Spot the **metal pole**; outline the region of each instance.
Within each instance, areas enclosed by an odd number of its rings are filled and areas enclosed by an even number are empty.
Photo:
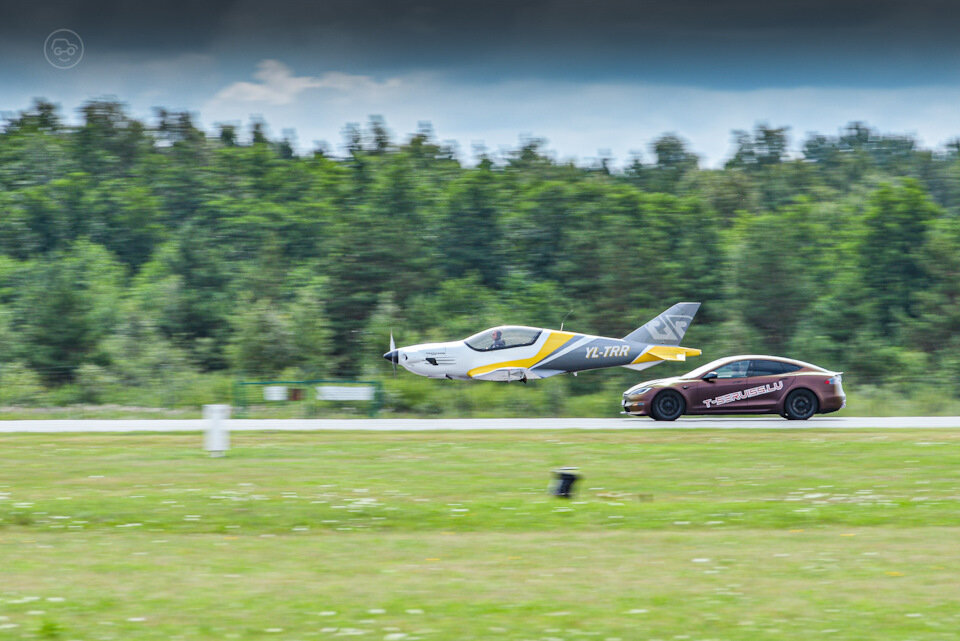
[[[204,447],[212,457],[222,457],[229,448],[229,431],[226,425],[226,421],[230,414],[230,405],[204,405],[203,413],[206,424],[204,436]]]

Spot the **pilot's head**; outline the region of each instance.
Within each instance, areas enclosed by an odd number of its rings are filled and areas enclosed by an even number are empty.
[[[492,335],[492,339],[496,341],[501,339],[502,334],[500,330],[494,330]]]

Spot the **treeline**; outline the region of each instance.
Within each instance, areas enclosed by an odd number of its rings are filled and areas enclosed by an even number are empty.
[[[105,388],[146,389],[161,377],[197,380],[210,373],[232,378],[387,376],[390,365],[380,359],[391,328],[401,343],[462,337],[493,324],[565,325],[579,331],[621,336],[679,299],[705,303],[685,342],[704,349],[704,359],[741,352],[770,352],[808,360],[848,372],[848,380],[877,384],[946,383],[960,376],[960,159],[956,145],[937,151],[921,149],[912,137],[882,134],[856,122],[835,136],[813,135],[803,142],[801,158],[788,158],[788,130],[760,125],[753,132],[734,132],[736,151],[722,169],[704,169],[680,138],[667,134],[652,143],[650,153],[615,171],[605,159],[587,167],[555,160],[533,139],[509,153],[466,166],[426,128],[402,141],[393,140],[381,119],[346,127],[344,152],[338,157],[323,149],[298,157],[289,140],[271,140],[260,122],[245,136],[227,124],[213,137],[196,128],[189,114],[158,111],[150,122],[137,121],[118,102],[92,101],[81,108],[82,125],[66,125],[56,106],[40,101],[5,122],[0,139],[0,402],[28,402],[4,390],[69,390],[63,401],[102,402]],[[594,373],[566,383],[574,395],[591,392],[608,382],[635,381],[635,372]]]

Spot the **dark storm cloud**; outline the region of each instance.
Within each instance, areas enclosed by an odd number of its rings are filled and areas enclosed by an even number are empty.
[[[128,51],[164,51],[192,46],[209,42],[219,30],[222,18],[236,3],[232,0],[207,0],[203,2],[176,2],[160,3],[100,0],[91,1],[43,0],[37,2],[0,0],[2,15],[0,22],[0,40],[34,44],[37,36],[43,37],[55,28],[69,28],[87,36],[106,49]]]
[[[123,56],[211,53],[233,67],[250,69],[257,60],[277,57],[298,66],[377,74],[416,70],[440,71],[479,81],[526,77],[656,82],[730,88],[810,85],[827,86],[898,86],[957,82],[960,77],[960,44],[956,35],[960,13],[953,2],[832,1],[827,0],[710,2],[699,0],[657,0],[630,2],[611,0],[458,1],[336,0],[313,2],[222,0],[166,3],[98,1],[28,3],[3,0],[0,39],[34,48],[52,28],[67,27],[79,31],[94,52]]]

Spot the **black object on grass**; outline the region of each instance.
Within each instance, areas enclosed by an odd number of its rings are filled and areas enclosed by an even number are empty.
[[[551,488],[551,493],[555,496],[563,498],[571,498],[574,490],[575,482],[581,478],[576,472],[578,468],[574,467],[562,467],[553,471],[555,480]]]

